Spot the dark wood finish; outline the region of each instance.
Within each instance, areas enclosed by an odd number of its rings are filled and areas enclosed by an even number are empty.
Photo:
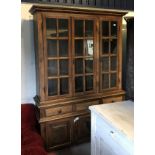
[[[75,122],[74,123],[74,139],[75,143],[79,143],[87,141],[91,140],[90,139],[90,127],[91,129],[90,120],[90,115],[80,115],[82,116],[76,117],[74,118]],[[75,120],[78,119],[78,121]]]
[[[63,120],[55,122],[47,122],[45,126],[46,146],[47,150],[49,150],[60,147],[61,146],[65,146],[71,144],[71,132],[72,130],[71,123],[70,119],[63,119]]]
[[[121,27],[122,17],[125,12],[112,11],[114,12],[99,10],[78,9],[49,7],[33,6],[30,13],[34,14],[35,23],[34,25],[36,34],[35,38],[36,44],[36,61],[38,81],[38,91],[35,100],[40,111],[40,116],[39,120],[41,127],[41,134],[46,144],[47,149],[50,150],[63,147],[71,144],[83,142],[89,140],[90,132],[90,119],[88,107],[92,105],[109,103],[123,100],[125,93],[122,89],[121,70],[122,61]],[[110,46],[109,47],[109,53],[103,54],[102,51],[102,39],[109,39],[109,46],[112,39],[117,39],[117,46],[116,53],[110,53]],[[116,82],[116,86],[105,89],[102,88],[102,74],[108,74],[110,79],[113,73],[117,75]],[[102,67],[103,65],[99,58],[109,57],[110,61],[104,65],[111,68],[111,61],[112,57],[116,57],[117,64],[115,69],[111,69],[107,71],[102,71]],[[61,40],[68,40],[68,55],[59,55],[62,47],[58,46]],[[83,90],[78,93],[75,89],[75,78],[81,76],[83,77]],[[102,36],[102,24],[103,20],[109,22],[109,36]],[[69,64],[66,67],[68,71],[67,74],[61,74],[60,63],[61,60],[68,60]],[[81,20],[83,24],[81,28],[81,35],[77,36],[75,34],[76,30],[75,25],[76,20]],[[68,34],[66,37],[66,28],[60,28],[59,21],[66,19],[68,23]],[[77,66],[78,69],[83,69],[83,71],[77,72],[75,68],[75,59],[82,59],[82,63],[81,68]],[[82,40],[83,46],[78,45],[78,49],[83,51],[77,56],[75,50],[76,48],[75,41]],[[118,36],[112,36],[111,33],[113,32],[111,27],[112,23],[117,27],[116,31]],[[64,78],[68,79],[68,88],[59,81]],[[56,61],[56,68],[54,65],[48,66],[48,61]],[[86,77],[90,75],[94,77],[86,84]],[[93,23],[91,28],[89,30],[87,23],[89,20]],[[61,94],[61,89],[68,89],[67,94]],[[48,45],[47,39],[51,41],[55,41],[56,43]],[[87,90],[85,89],[89,84],[89,82],[94,85]],[[91,65],[86,67],[85,61],[88,60]],[[88,44],[91,43],[90,48],[88,53]],[[49,80],[56,80],[51,82],[49,87]],[[51,88],[53,95],[49,94]],[[47,19],[49,19],[49,23],[45,23]],[[109,86],[112,83],[109,78]],[[78,33],[80,33],[80,28],[78,28]],[[93,63],[90,61],[93,57]],[[51,23],[52,22],[52,26],[48,27]],[[118,23],[113,23],[114,20]],[[48,72],[50,68],[50,75]]]

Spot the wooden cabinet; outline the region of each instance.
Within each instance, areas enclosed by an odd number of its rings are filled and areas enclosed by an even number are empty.
[[[30,11],[34,16],[35,47],[36,51],[36,62],[37,92],[35,100],[40,112],[40,116],[39,120],[42,129],[41,133],[46,143],[47,149],[52,149],[78,142],[81,142],[89,138],[90,133],[89,128],[90,124],[90,120],[88,107],[92,105],[110,102],[114,102],[123,99],[125,93],[122,89],[122,82],[121,78],[122,72],[122,51],[121,28],[122,16],[126,12],[111,12],[104,10],[97,9],[95,10],[83,8],[83,9],[76,8],[40,6],[33,6]],[[61,138],[63,133],[64,137]]]

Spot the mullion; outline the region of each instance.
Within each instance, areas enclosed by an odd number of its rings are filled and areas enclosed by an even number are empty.
[[[85,74],[85,61],[86,51],[86,47],[85,40],[86,42],[85,35],[85,31],[86,33],[85,28],[85,20],[83,20],[83,24],[84,22],[83,27],[83,36],[84,34],[83,38],[84,36],[83,43],[83,89],[85,93],[86,89],[86,82],[85,77],[86,79]]]

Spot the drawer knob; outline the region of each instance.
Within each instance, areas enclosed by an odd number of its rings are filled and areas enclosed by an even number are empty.
[[[58,111],[59,114],[63,112],[62,111],[60,108]]]

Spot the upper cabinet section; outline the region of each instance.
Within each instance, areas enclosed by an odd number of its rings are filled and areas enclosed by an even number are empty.
[[[34,6],[29,11],[34,14],[35,41],[36,51],[36,62],[38,82],[38,90],[37,95],[44,101],[52,99],[75,97],[93,95],[101,95],[105,92],[121,90],[121,61],[122,49],[121,31],[122,17],[126,12],[112,12],[100,10],[82,10],[67,8],[69,9],[64,9],[48,7]]]
[[[127,10],[132,10],[133,12],[134,8],[134,0],[21,0],[22,2],[37,3],[48,4],[65,5],[72,6],[89,7],[94,7],[99,8],[110,9]]]

